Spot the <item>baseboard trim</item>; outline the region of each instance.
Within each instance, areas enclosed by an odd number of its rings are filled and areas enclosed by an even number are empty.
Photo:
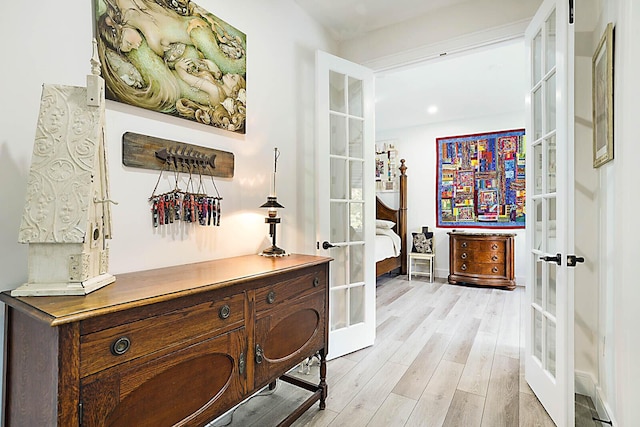
[[[589,373],[581,371],[575,371],[575,393],[589,396],[593,402],[599,417],[604,420],[610,420],[615,427],[617,424],[612,415],[613,413],[609,404],[603,398],[603,394],[601,389],[597,384],[593,376]]]

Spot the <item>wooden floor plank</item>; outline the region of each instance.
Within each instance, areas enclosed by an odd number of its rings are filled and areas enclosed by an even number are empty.
[[[468,393],[460,390],[456,390],[444,422],[442,426],[449,427],[471,427],[480,426],[482,418],[484,401],[483,397],[472,393]]]
[[[445,351],[450,339],[449,335],[435,333],[422,349],[412,364],[411,364],[393,390],[393,393],[415,400],[419,399],[427,385],[433,373],[439,364]]]
[[[377,411],[372,419],[367,425],[367,427],[379,427],[400,426],[404,426],[416,404],[415,400],[411,399],[391,393]]]
[[[535,395],[527,393],[520,393],[519,398],[519,420],[518,427],[555,427],[555,423],[551,419],[543,407],[535,396]],[[580,424],[576,424],[577,427]]]
[[[442,360],[433,375],[405,425],[407,427],[441,426],[444,421],[456,390],[456,387],[464,369],[464,365],[446,360]]]
[[[497,336],[493,334],[478,332],[475,339],[468,358],[461,378],[458,385],[458,389],[464,391],[477,394],[485,397],[488,387],[493,360]]]
[[[391,392],[393,388],[407,369],[405,366],[387,362],[382,365],[368,383],[357,392],[330,425],[335,426],[348,426],[352,427],[361,426],[365,426],[369,423],[376,412],[382,405]]]
[[[478,331],[481,320],[473,317],[467,317],[462,322],[460,326],[452,338],[450,343],[443,357],[444,359],[458,363],[465,364]]]
[[[509,427],[517,425],[519,417],[519,360],[496,354],[494,360],[492,367],[489,385],[485,402],[482,423],[482,427]]]

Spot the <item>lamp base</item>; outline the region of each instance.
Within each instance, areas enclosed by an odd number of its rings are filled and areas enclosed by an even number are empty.
[[[272,246],[263,250],[259,255],[269,257],[278,257],[287,256],[289,255],[285,250],[278,247],[274,245],[272,245]]]

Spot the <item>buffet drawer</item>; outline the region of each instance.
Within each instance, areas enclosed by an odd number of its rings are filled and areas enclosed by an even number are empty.
[[[264,287],[256,291],[256,312],[259,313],[266,310],[274,309],[283,303],[321,291],[326,280],[325,268],[314,267],[308,269],[300,274]]]
[[[205,335],[216,335],[241,326],[244,322],[244,294],[239,294],[226,298],[204,303],[152,317],[116,326],[81,336],[80,341],[80,349],[82,356],[80,367],[80,376],[83,377],[130,360],[169,348]]]

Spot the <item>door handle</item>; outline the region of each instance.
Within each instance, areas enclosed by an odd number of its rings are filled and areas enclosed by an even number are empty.
[[[327,241],[324,241],[322,244],[322,248],[325,250],[336,247],[336,246]]]
[[[579,257],[575,255],[567,255],[567,266],[571,267],[575,267],[577,264],[578,263],[584,263],[585,260],[584,257]]]
[[[548,256],[540,257],[540,259],[545,261],[546,262],[554,262],[558,265],[561,265],[561,254],[557,253],[556,256]]]

